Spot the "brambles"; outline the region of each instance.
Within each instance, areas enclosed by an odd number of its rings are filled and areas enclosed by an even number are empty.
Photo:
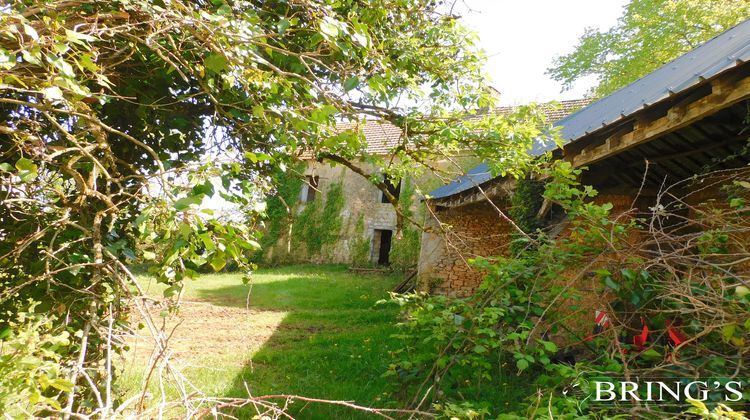
[[[630,412],[655,416],[690,408],[684,405],[652,405],[646,408],[627,402],[613,402],[609,405],[593,404],[590,398],[594,380],[622,381],[628,378],[668,378],[724,383],[730,380],[743,380],[742,373],[750,359],[748,353],[750,301],[745,288],[750,278],[748,259],[750,224],[745,203],[750,195],[747,169],[711,173],[664,188],[655,199],[657,205],[647,211],[615,211],[610,203],[596,204],[590,201],[597,191],[577,184],[571,168],[563,164],[554,168],[544,196],[564,207],[571,221],[564,233],[554,237],[540,237],[535,245],[508,257],[474,262],[487,276],[475,295],[466,299],[409,295],[396,297],[407,317],[402,327],[403,348],[397,352],[390,373],[400,385],[419,396],[410,402],[417,408],[433,402],[445,407],[458,401],[490,409],[491,416],[511,411],[523,419],[542,415],[598,415]],[[498,378],[498,362],[515,367],[527,396],[508,411],[497,405],[497,389],[505,379]],[[695,196],[703,191],[725,196],[721,200],[697,202]],[[717,401],[732,406],[719,392],[709,392],[706,404],[713,407]],[[596,310],[604,311],[609,319],[596,329]]]

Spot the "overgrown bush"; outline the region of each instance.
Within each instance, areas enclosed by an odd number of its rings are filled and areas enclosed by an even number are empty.
[[[69,372],[61,366],[62,355],[70,344],[68,332],[54,330],[54,317],[36,313],[37,302],[30,302],[27,308],[14,314],[2,314],[15,317],[0,332],[0,412],[7,418],[28,418],[44,414],[48,410],[58,410],[62,409],[59,399],[60,395],[71,391],[72,385],[67,376]]]
[[[445,414],[455,415],[457,407],[464,407],[464,417],[474,416],[478,410],[511,418],[568,417],[622,414],[657,417],[690,408],[686,406],[614,402],[610,405],[591,404],[591,381],[660,378],[689,382],[698,378],[711,384],[745,379],[750,335],[750,265],[750,222],[747,205],[750,189],[748,170],[715,173],[662,190],[649,212],[613,213],[611,203],[594,204],[595,189],[576,183],[580,172],[563,163],[553,165],[544,196],[565,208],[570,224],[559,237],[538,237],[535,244],[510,257],[474,260],[475,266],[487,274],[477,293],[465,300],[415,294],[394,297],[404,310],[405,320],[401,325],[401,345],[388,372],[416,409],[431,404]],[[526,379],[520,387],[528,394],[505,405],[496,396],[505,377],[497,377],[501,363],[509,363],[505,368]],[[680,198],[675,192],[717,189],[724,184],[728,202],[693,203],[690,197]],[[605,311],[610,322],[595,331],[595,310]],[[706,403],[710,408],[723,401],[721,393],[711,392]]]

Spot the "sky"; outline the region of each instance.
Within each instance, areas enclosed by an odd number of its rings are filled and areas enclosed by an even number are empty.
[[[493,86],[501,92],[500,103],[504,105],[515,105],[527,103],[581,98],[593,84],[594,80],[582,80],[571,90],[561,93],[562,85],[551,79],[544,73],[555,57],[572,51],[587,26],[606,30],[615,24],[628,0],[457,0],[454,11],[461,15],[463,23],[479,34],[479,44],[486,52],[488,59],[485,69],[492,80]]]

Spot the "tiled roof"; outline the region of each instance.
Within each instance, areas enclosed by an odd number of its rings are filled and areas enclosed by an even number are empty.
[[[588,99],[576,99],[574,100],[569,100],[537,104],[539,108],[545,115],[548,122],[553,123],[590,104],[592,100]],[[514,106],[504,107],[496,108],[495,112],[501,115],[507,115],[518,108]]]
[[[365,121],[350,123],[341,123],[337,124],[337,131],[343,131],[356,130],[359,128],[363,133],[367,143],[367,152],[370,154],[375,154],[379,155],[386,154],[391,150],[398,145],[401,140],[402,133],[401,129],[389,123],[384,122],[370,121]]]
[[[371,154],[382,155],[390,153],[402,140],[402,133],[401,129],[389,123],[369,120],[365,120],[360,122],[344,122],[337,124],[337,131],[341,132],[360,129],[364,134],[367,144],[367,153]],[[587,105],[590,101],[587,99],[577,99],[564,101],[539,104],[540,110],[544,112],[549,122],[554,122]],[[506,115],[511,113],[518,108],[514,106],[497,107],[494,112],[501,115]],[[304,153],[300,159],[311,159],[313,156],[309,153]]]

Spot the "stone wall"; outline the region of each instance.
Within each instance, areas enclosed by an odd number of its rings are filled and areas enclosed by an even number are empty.
[[[510,224],[502,220],[496,209],[487,201],[455,208],[433,208],[428,214],[423,235],[418,270],[418,286],[420,290],[454,296],[466,296],[472,293],[479,285],[482,279],[482,273],[472,268],[467,261],[478,256],[487,257],[502,255],[508,252],[513,229]],[[440,225],[441,221],[446,228],[446,232],[441,232]],[[495,203],[501,208],[507,207],[502,203]]]
[[[515,229],[499,215],[497,209],[486,201],[450,208],[431,208],[426,221],[426,229],[422,237],[422,243],[418,269],[418,284],[421,291],[452,296],[468,296],[481,284],[483,273],[471,267],[468,260],[478,256],[489,257],[507,255]],[[629,211],[634,203],[635,196],[605,192],[597,196],[594,202],[599,204],[608,202],[613,204],[612,214],[618,216]],[[493,204],[507,214],[508,203],[499,200]],[[647,198],[642,198],[635,203],[636,207],[649,205]],[[565,236],[570,233],[568,228],[563,228],[556,234]],[[577,285],[585,290],[593,290],[593,286],[589,284]],[[595,305],[596,297],[592,295],[589,303]],[[440,228],[441,221],[446,232],[442,232]]]

